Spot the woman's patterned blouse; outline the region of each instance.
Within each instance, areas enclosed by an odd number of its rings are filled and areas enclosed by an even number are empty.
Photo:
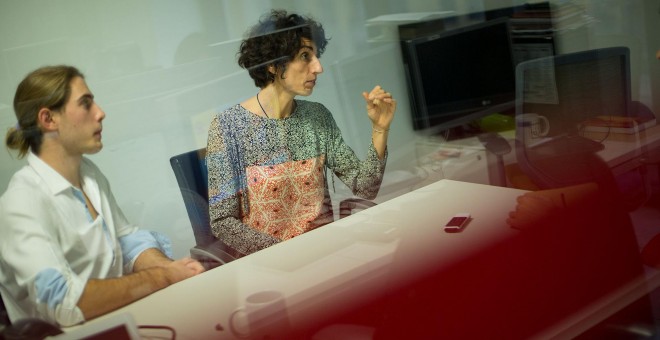
[[[207,156],[209,191],[209,209],[212,231],[215,236],[231,247],[246,255],[333,221],[332,206],[329,195],[326,169],[330,170],[358,196],[367,199],[374,199],[381,185],[387,157],[380,161],[372,143],[365,161],[360,161],[353,151],[344,141],[331,113],[322,104],[296,99],[296,109],[289,117],[282,119],[271,119],[253,114],[238,104],[218,114],[213,120],[209,129]]]

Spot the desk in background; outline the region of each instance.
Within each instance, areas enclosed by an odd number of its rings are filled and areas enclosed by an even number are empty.
[[[119,313],[130,313],[139,325],[165,325],[175,328],[178,339],[234,338],[229,323],[231,315],[252,294],[263,291],[279,291],[284,297],[287,309],[274,312],[272,320],[280,320],[286,315],[286,325],[306,337],[327,326],[345,323],[358,324],[373,328],[376,336],[395,338],[402,336],[463,336],[498,335],[507,338],[528,337],[558,323],[569,311],[558,310],[562,314],[545,317],[549,301],[564,297],[552,295],[563,290],[553,291],[555,285],[573,284],[573,278],[563,277],[555,270],[563,265],[538,262],[549,258],[534,255],[539,235],[521,238],[522,232],[507,227],[505,220],[523,191],[506,188],[446,180],[442,180],[353,215],[171,286],[103,317],[107,318]],[[471,212],[472,219],[461,233],[445,233],[441,226],[458,212]],[[540,282],[554,282],[549,285],[535,286]],[[239,321],[236,328],[246,328]],[[539,293],[536,288],[548,290]]]
[[[644,165],[640,160],[650,151],[660,149],[660,124],[654,125],[634,134],[615,133],[585,132],[584,137],[603,143],[604,147],[598,154],[609,166],[612,170],[613,175],[617,176],[638,168]],[[447,178],[486,184],[492,184],[498,170],[494,168],[496,158],[492,157],[485,162],[478,164],[473,161],[462,168],[456,166]],[[486,151],[476,138],[469,138],[465,140],[440,143],[436,143],[432,148],[430,140],[426,141],[427,146],[424,150],[425,160],[422,164],[428,168],[428,164],[439,166],[440,164],[430,161],[434,155],[433,150],[437,153],[453,146],[458,150],[465,148],[473,152],[479,150]],[[508,141],[512,149],[515,150],[515,130],[499,132],[504,139]],[[504,164],[516,163],[515,151],[504,156]],[[469,174],[460,176],[460,172],[465,172]],[[477,166],[482,168],[479,170],[474,170]],[[475,176],[469,173],[481,174]],[[486,157],[490,156],[486,152]]]
[[[598,154],[607,162],[616,176],[641,166],[640,159],[646,153],[652,150],[660,148],[660,125],[654,125],[636,134],[600,133],[587,133],[586,137],[596,140],[603,140],[605,148]]]

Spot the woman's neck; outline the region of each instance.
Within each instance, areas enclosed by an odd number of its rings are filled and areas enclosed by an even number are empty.
[[[291,115],[295,109],[295,104],[294,97],[283,91],[279,91],[272,84],[260,90],[257,97],[260,107],[265,115],[270,118],[282,119]]]

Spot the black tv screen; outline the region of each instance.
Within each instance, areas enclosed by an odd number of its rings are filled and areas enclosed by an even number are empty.
[[[403,41],[401,44],[409,90],[414,130],[430,128],[446,129],[466,124],[480,117],[500,110],[513,108],[515,100],[515,72],[508,18],[501,18]]]

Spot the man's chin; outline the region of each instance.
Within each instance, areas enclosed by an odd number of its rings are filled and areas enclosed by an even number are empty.
[[[87,151],[86,154],[93,155],[91,154],[95,154],[101,151],[104,145],[100,144],[96,146]]]

